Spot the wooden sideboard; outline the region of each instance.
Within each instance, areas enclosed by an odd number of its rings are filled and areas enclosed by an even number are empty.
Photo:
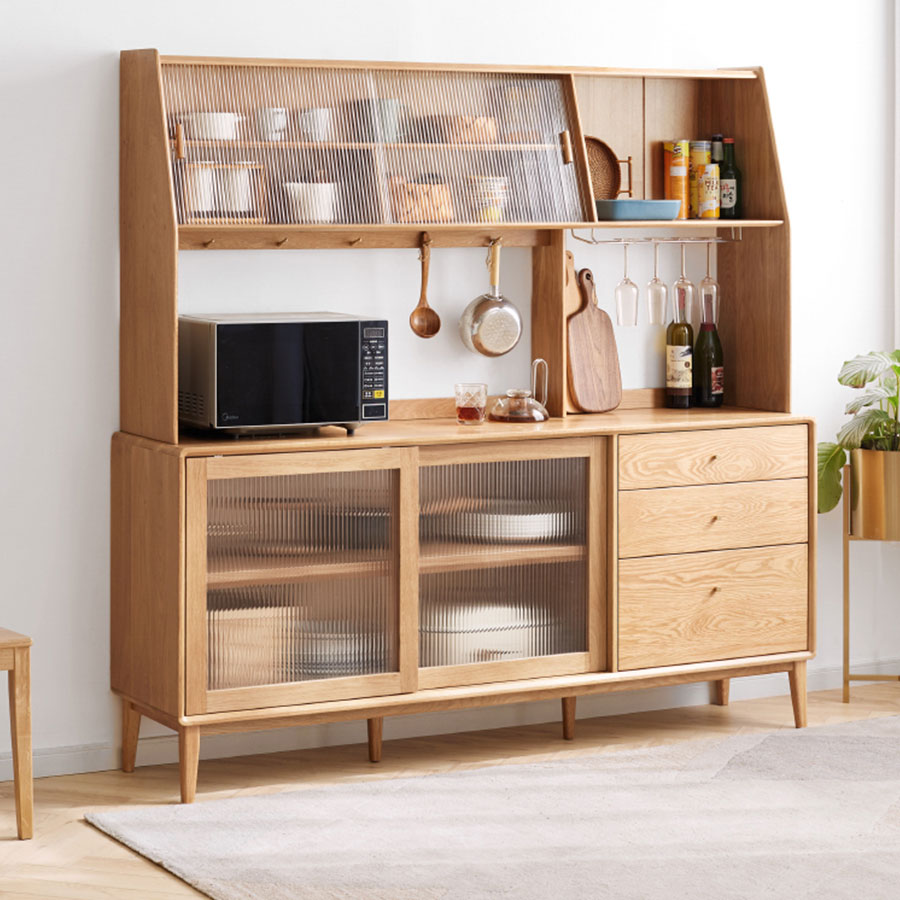
[[[805,724],[805,667],[814,650],[814,438],[812,422],[782,414],[732,410],[702,411],[627,410],[524,426],[492,424],[472,429],[444,420],[373,424],[351,438],[327,432],[317,437],[251,442],[184,441],[176,446],[120,433],[113,438],[113,687],[126,704],[125,760],[133,767],[138,716],[146,715],[177,730],[181,738],[183,799],[194,796],[199,735],[366,717],[378,736],[382,716],[558,697],[572,704],[578,695],[697,681],[717,681],[723,699],[730,677],[782,671],[789,673],[797,726]],[[541,506],[541,467],[554,462],[577,463],[567,478],[577,480],[567,531],[528,543],[469,537],[451,520],[444,540],[429,537],[426,520],[434,510],[422,497],[431,468],[481,468],[488,484],[496,477],[498,500],[507,480],[497,467],[518,466],[515,489]],[[279,555],[279,527],[266,525],[256,502],[261,495],[278,507],[314,493],[311,483],[336,472],[346,476],[322,488],[338,510],[340,486],[355,473],[384,473],[383,507],[390,519],[381,541],[365,547],[350,531],[323,553],[320,542],[295,539],[290,555]],[[303,673],[281,656],[290,651],[316,660],[321,647],[284,636],[284,628],[301,628],[297,612],[341,597],[341,578],[383,583],[380,631],[365,612],[366,597],[354,594],[366,625],[346,626],[337,659],[326,650],[324,663],[338,668]],[[494,624],[458,628],[447,648],[423,659],[434,638],[422,618],[433,579],[458,576],[484,614],[483,590],[501,597]],[[225,484],[255,510],[254,553],[217,553],[216,486]],[[240,608],[255,587],[258,607],[284,621],[217,621],[221,608]],[[511,623],[504,591],[523,577],[532,587],[517,596],[533,619]],[[287,597],[276,588],[324,584],[325,588]],[[241,650],[228,660],[220,644],[228,639]],[[359,643],[360,659],[348,655],[347,643]],[[259,493],[253,482],[266,482],[276,490]],[[461,486],[457,500],[473,500]]]
[[[815,495],[813,422],[790,414],[789,229],[762,72],[754,69],[686,72],[169,57],[143,50],[123,52],[121,70],[121,428],[112,441],[112,687],[123,702],[123,769],[134,769],[141,716],[159,721],[179,734],[182,799],[195,796],[200,735],[367,718],[371,759],[379,760],[384,716],[554,698],[562,699],[564,737],[572,738],[577,696],[707,680],[726,704],[730,677],[788,672],[797,727],[805,725],[805,670],[814,652]],[[178,431],[178,251],[416,248],[427,230],[434,246],[478,247],[496,241],[533,250],[532,352],[550,362],[548,423],[458,427],[445,400],[421,399],[391,403],[391,422],[368,424],[351,437],[329,427],[312,436],[214,439]],[[571,415],[565,410],[567,230],[609,227],[665,228],[674,239],[717,230],[735,239],[718,246],[718,279],[729,302],[720,329],[728,360],[726,408],[663,410],[659,389],[626,391],[620,409],[601,415]],[[659,141],[716,130],[737,138],[747,192],[743,221],[597,222],[583,134],[601,136],[633,164],[635,197],[660,197]],[[482,222],[455,187],[434,222],[396,205],[390,192],[410,156],[431,173],[438,161],[461,184],[486,153],[506,172],[512,199],[502,222]],[[214,141],[183,129],[192,109],[229,110],[251,122],[258,109],[323,105],[345,119],[325,140],[289,130],[271,141],[244,130]],[[278,182],[314,166],[357,190],[327,224],[295,221]],[[248,170],[254,206],[198,210],[192,165]],[[490,106],[492,116],[451,117],[456,133],[400,133],[384,122],[401,96],[418,129],[447,128],[448,110],[428,108],[429,99],[447,95]],[[542,206],[521,191],[521,173],[539,167],[557,186]],[[506,121],[507,111],[532,92],[541,111],[537,124]],[[345,113],[359,108],[378,111],[380,133],[361,131]],[[458,137],[461,122],[489,146]]]

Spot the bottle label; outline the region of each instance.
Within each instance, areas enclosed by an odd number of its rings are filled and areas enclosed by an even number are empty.
[[[666,387],[670,389],[686,389],[690,391],[692,387],[692,350],[691,346],[673,345],[666,345]]]
[[[713,395],[724,394],[724,367],[720,366],[716,367],[711,367],[711,392]]]
[[[735,179],[722,178],[720,181],[720,204],[722,209],[730,209],[735,207],[737,198],[737,184]]]

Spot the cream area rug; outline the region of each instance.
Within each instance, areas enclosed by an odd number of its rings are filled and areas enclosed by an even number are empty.
[[[314,787],[286,793],[90,814],[87,821],[218,900],[556,900],[716,898],[837,898],[874,900],[900,897],[900,716],[833,726],[687,742],[644,750],[610,751],[538,764],[505,765],[455,773]]]

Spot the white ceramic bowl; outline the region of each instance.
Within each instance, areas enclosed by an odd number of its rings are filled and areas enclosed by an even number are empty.
[[[187,113],[182,117],[187,130],[187,139],[198,140],[234,140],[237,136],[237,128],[243,117],[236,113],[224,112],[194,112]]]
[[[333,222],[335,217],[336,193],[337,185],[333,183],[311,182],[293,182],[283,184],[292,210],[294,221],[301,223],[328,223]]]

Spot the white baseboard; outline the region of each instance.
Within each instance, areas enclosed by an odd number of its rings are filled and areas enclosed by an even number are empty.
[[[384,734],[386,740],[558,721],[560,715],[558,701],[541,701],[467,710],[416,714],[385,719]],[[201,758],[207,759],[268,753],[294,749],[361,743],[366,739],[365,722],[356,721],[324,725],[292,727],[261,732],[208,736],[201,741]],[[709,703],[708,683],[693,684],[581,697],[578,703],[578,718],[590,718],[667,708],[690,707]],[[108,770],[119,767],[119,746],[113,742],[41,748],[34,750],[34,773],[38,777]],[[783,673],[732,679],[731,700],[738,700],[788,694],[788,679]],[[137,765],[176,764],[178,757],[177,737],[173,734],[144,737],[139,741]],[[842,670],[838,666],[809,670],[808,691],[839,688],[842,684]],[[859,664],[855,668],[878,674],[900,674],[900,658]],[[0,781],[12,779],[11,753],[0,754]]]

